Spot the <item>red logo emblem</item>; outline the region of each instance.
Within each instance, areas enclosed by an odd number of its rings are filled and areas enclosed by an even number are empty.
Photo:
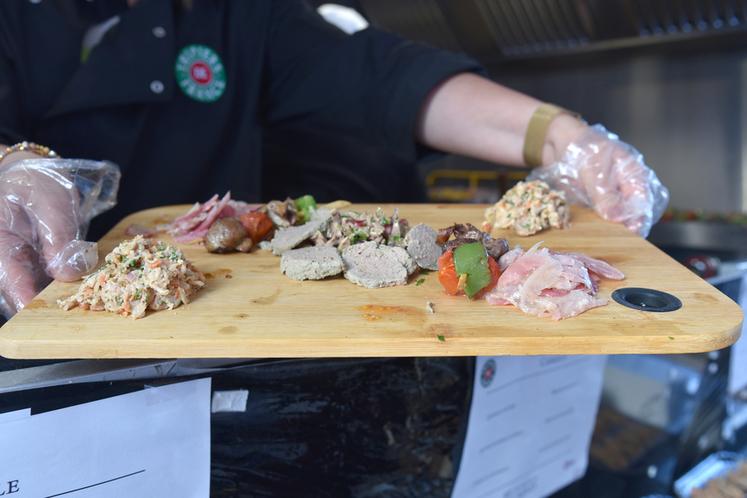
[[[210,83],[213,77],[212,71],[209,65],[205,62],[201,61],[198,61],[193,63],[190,67],[190,75],[192,80],[201,85],[205,85]]]

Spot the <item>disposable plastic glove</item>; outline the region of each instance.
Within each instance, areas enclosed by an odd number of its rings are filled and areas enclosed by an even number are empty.
[[[64,281],[73,281],[90,272],[96,267],[98,260],[97,244],[83,241],[90,219],[115,205],[120,176],[119,168],[112,163],[95,161],[60,159],[27,159],[11,163],[0,170],[0,311],[6,317],[10,317],[30,301],[52,278]]]
[[[644,163],[643,156],[633,147],[619,140],[617,136],[599,124],[591,127],[580,137],[568,146],[560,161],[533,170],[527,179],[544,181],[554,189],[564,191],[569,202],[590,206],[604,219],[624,224],[628,228],[646,237],[654,223],[660,219],[669,201],[669,191],[660,181],[653,170]]]

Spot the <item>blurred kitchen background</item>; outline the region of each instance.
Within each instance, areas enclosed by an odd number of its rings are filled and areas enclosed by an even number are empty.
[[[747,2],[739,0],[341,0],[333,5],[315,0],[325,14],[352,30],[371,24],[410,38],[453,51],[465,51],[482,62],[496,81],[579,113],[590,123],[600,123],[637,147],[672,192],[671,208],[725,214],[747,209],[747,152],[743,146],[747,132],[747,102],[741,92],[747,76],[744,45],[747,35]],[[504,176],[497,175],[495,166],[452,156],[420,165],[421,181],[425,180],[430,200],[494,201],[507,178],[516,179],[515,171],[507,169]],[[343,160],[338,141],[334,155],[319,144],[311,146],[313,157],[332,163]],[[334,9],[336,5],[347,5],[359,13],[363,21],[352,20]],[[393,161],[380,151],[369,152],[380,162]],[[419,193],[415,187],[410,189],[410,198]],[[293,157],[284,156],[283,162],[295,162]]]
[[[492,0],[438,1],[359,0],[360,7],[373,23],[412,38],[453,50],[463,50],[482,60],[495,81],[578,112],[590,123],[601,123],[641,150],[672,193],[672,208],[728,212],[742,210],[747,200],[741,172],[747,156],[742,146],[747,108],[740,89],[744,87],[747,3],[739,0]],[[468,164],[461,159],[447,162],[459,168]]]
[[[672,208],[727,213],[744,210],[747,204],[747,174],[741,172],[747,165],[747,152],[742,145],[747,134],[747,103],[741,92],[747,76],[744,45],[747,38],[747,2],[740,0],[352,0],[336,2],[356,9],[370,24],[428,44],[455,51],[465,51],[483,63],[495,81],[578,112],[590,123],[600,123],[637,147],[672,192]],[[492,166],[458,157],[449,157],[423,166],[424,174],[438,169],[495,170]],[[493,187],[487,175],[480,186],[487,191],[475,195],[487,199]]]

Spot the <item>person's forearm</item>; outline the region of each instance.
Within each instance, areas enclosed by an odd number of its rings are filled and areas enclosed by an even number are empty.
[[[504,165],[523,166],[523,150],[524,138],[531,116],[542,102],[476,75],[465,73],[450,78],[432,92],[422,109],[417,131],[417,140],[425,145],[447,152],[459,154]],[[586,126],[583,122],[569,115],[561,115],[552,120],[543,151],[543,163],[547,164],[558,159],[569,143],[583,132]]]

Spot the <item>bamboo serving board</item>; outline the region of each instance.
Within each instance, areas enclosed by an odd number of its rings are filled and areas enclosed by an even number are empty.
[[[279,273],[279,258],[266,251],[220,255],[209,254],[201,245],[181,246],[186,256],[208,276],[207,285],[190,304],[171,311],[150,312],[144,319],[135,320],[104,312],[58,309],[56,300],[73,294],[79,284],[54,282],[0,330],[0,355],[12,358],[38,359],[101,358],[315,357],[418,356],[675,353],[703,352],[730,346],[740,336],[742,310],[730,299],[653,246],[618,225],[603,221],[590,211],[574,207],[570,229],[545,231],[533,237],[519,237],[510,232],[494,233],[526,248],[541,240],[553,250],[582,252],[607,261],[627,274],[623,282],[603,280],[599,294],[606,297],[617,287],[647,287],[672,293],[683,301],[683,308],[669,313],[641,312],[614,303],[561,322],[527,315],[513,307],[499,307],[443,294],[435,272],[413,277],[407,286],[378,289],[363,289],[342,278],[320,281],[296,282]],[[457,222],[470,222],[479,226],[484,207],[472,205],[400,205],[400,213],[413,224],[423,222],[438,228]],[[187,206],[173,206],[139,212],[123,220],[100,243],[101,258],[125,237],[124,231],[132,222],[148,226],[169,221],[186,210]],[[354,209],[373,210],[375,205],[358,205]],[[426,311],[426,302],[432,302],[435,313]],[[389,213],[394,206],[382,206]]]

